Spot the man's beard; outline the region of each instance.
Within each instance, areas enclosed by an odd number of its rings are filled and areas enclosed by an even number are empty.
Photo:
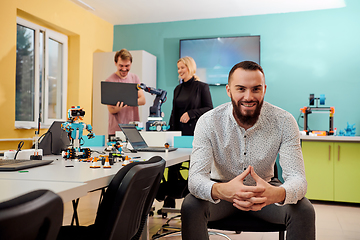
[[[124,76],[128,76],[127,75],[129,71],[130,70],[126,70],[124,71],[120,70],[119,73],[120,71],[120,75],[124,77]]]
[[[243,115],[240,109],[241,103],[242,101],[240,100],[236,103],[231,96],[231,100],[233,107],[233,112],[238,121],[244,125],[251,126],[253,126],[257,121],[259,117],[263,103],[263,99],[261,102],[257,101],[255,101],[257,103],[257,105],[255,111],[250,115]],[[243,101],[244,104],[245,103],[251,103],[249,102]],[[252,101],[250,102],[254,102],[254,101]]]

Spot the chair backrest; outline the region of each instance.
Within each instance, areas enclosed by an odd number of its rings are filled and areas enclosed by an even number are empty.
[[[168,167],[168,175],[166,180],[164,176],[163,178],[159,188],[159,190],[155,198],[159,201],[163,201],[167,196],[176,199],[181,199],[185,197],[189,192],[188,187],[188,180],[184,178],[181,172],[186,169],[188,175],[188,173],[189,167],[185,166],[183,166],[183,164],[188,162],[183,162],[185,163],[181,163]]]
[[[49,240],[56,239],[63,220],[63,203],[61,198],[56,194],[49,190],[37,190],[2,203],[0,203],[0,239],[13,240]]]
[[[99,233],[100,239],[132,239],[135,235],[140,236],[144,224],[151,207],[162,178],[165,167],[165,160],[156,155],[147,161],[131,163],[120,169],[111,181],[100,205],[98,211],[94,226]]]

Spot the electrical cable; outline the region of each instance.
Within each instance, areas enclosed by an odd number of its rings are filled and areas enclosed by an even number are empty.
[[[15,160],[17,156],[19,151],[21,151],[22,146],[23,148],[24,142],[25,141],[20,141],[17,148],[17,152],[15,153],[14,160]]]
[[[43,133],[38,139],[39,142],[43,137],[44,137],[47,132]]]

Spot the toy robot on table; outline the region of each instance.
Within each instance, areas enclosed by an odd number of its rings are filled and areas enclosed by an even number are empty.
[[[84,122],[79,122],[85,114],[85,111],[79,106],[72,106],[68,111],[68,120],[61,124],[61,128],[68,133],[68,136],[70,140],[70,146],[65,150],[62,153],[63,158],[70,159],[88,158],[91,156],[91,152],[89,148],[81,148],[80,140],[82,139],[83,135],[83,131],[84,127],[89,133],[87,135],[88,139],[94,138],[95,134],[92,131],[92,126],[88,124],[82,123]]]
[[[115,153],[117,152],[122,153],[122,142],[120,138],[117,138],[113,139],[107,143],[107,147],[106,147],[105,151],[107,151]]]
[[[122,146],[123,148],[122,142],[120,138],[116,137],[109,142],[107,144],[107,148],[106,146],[105,151],[109,152],[109,154],[108,156],[110,161],[110,165],[115,162],[119,162],[124,160],[123,151]]]
[[[160,89],[156,89],[151,87],[147,87],[144,83],[141,83],[137,85],[138,89],[142,89],[147,92],[151,94],[155,94],[156,98],[154,99],[153,106],[150,107],[150,112],[147,123],[146,124],[146,130],[149,131],[165,131],[169,129],[170,128],[163,119],[163,114],[161,111],[161,105],[166,101],[167,91]]]

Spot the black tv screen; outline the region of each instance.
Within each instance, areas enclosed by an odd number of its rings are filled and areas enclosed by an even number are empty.
[[[260,36],[240,36],[238,37],[224,37],[200,39],[184,39],[180,40],[180,57],[190,56],[195,60],[197,67],[196,75],[200,78],[200,80],[209,84],[210,85],[222,85],[227,84],[228,74],[232,67],[239,62],[246,60],[250,60],[260,64]]]

